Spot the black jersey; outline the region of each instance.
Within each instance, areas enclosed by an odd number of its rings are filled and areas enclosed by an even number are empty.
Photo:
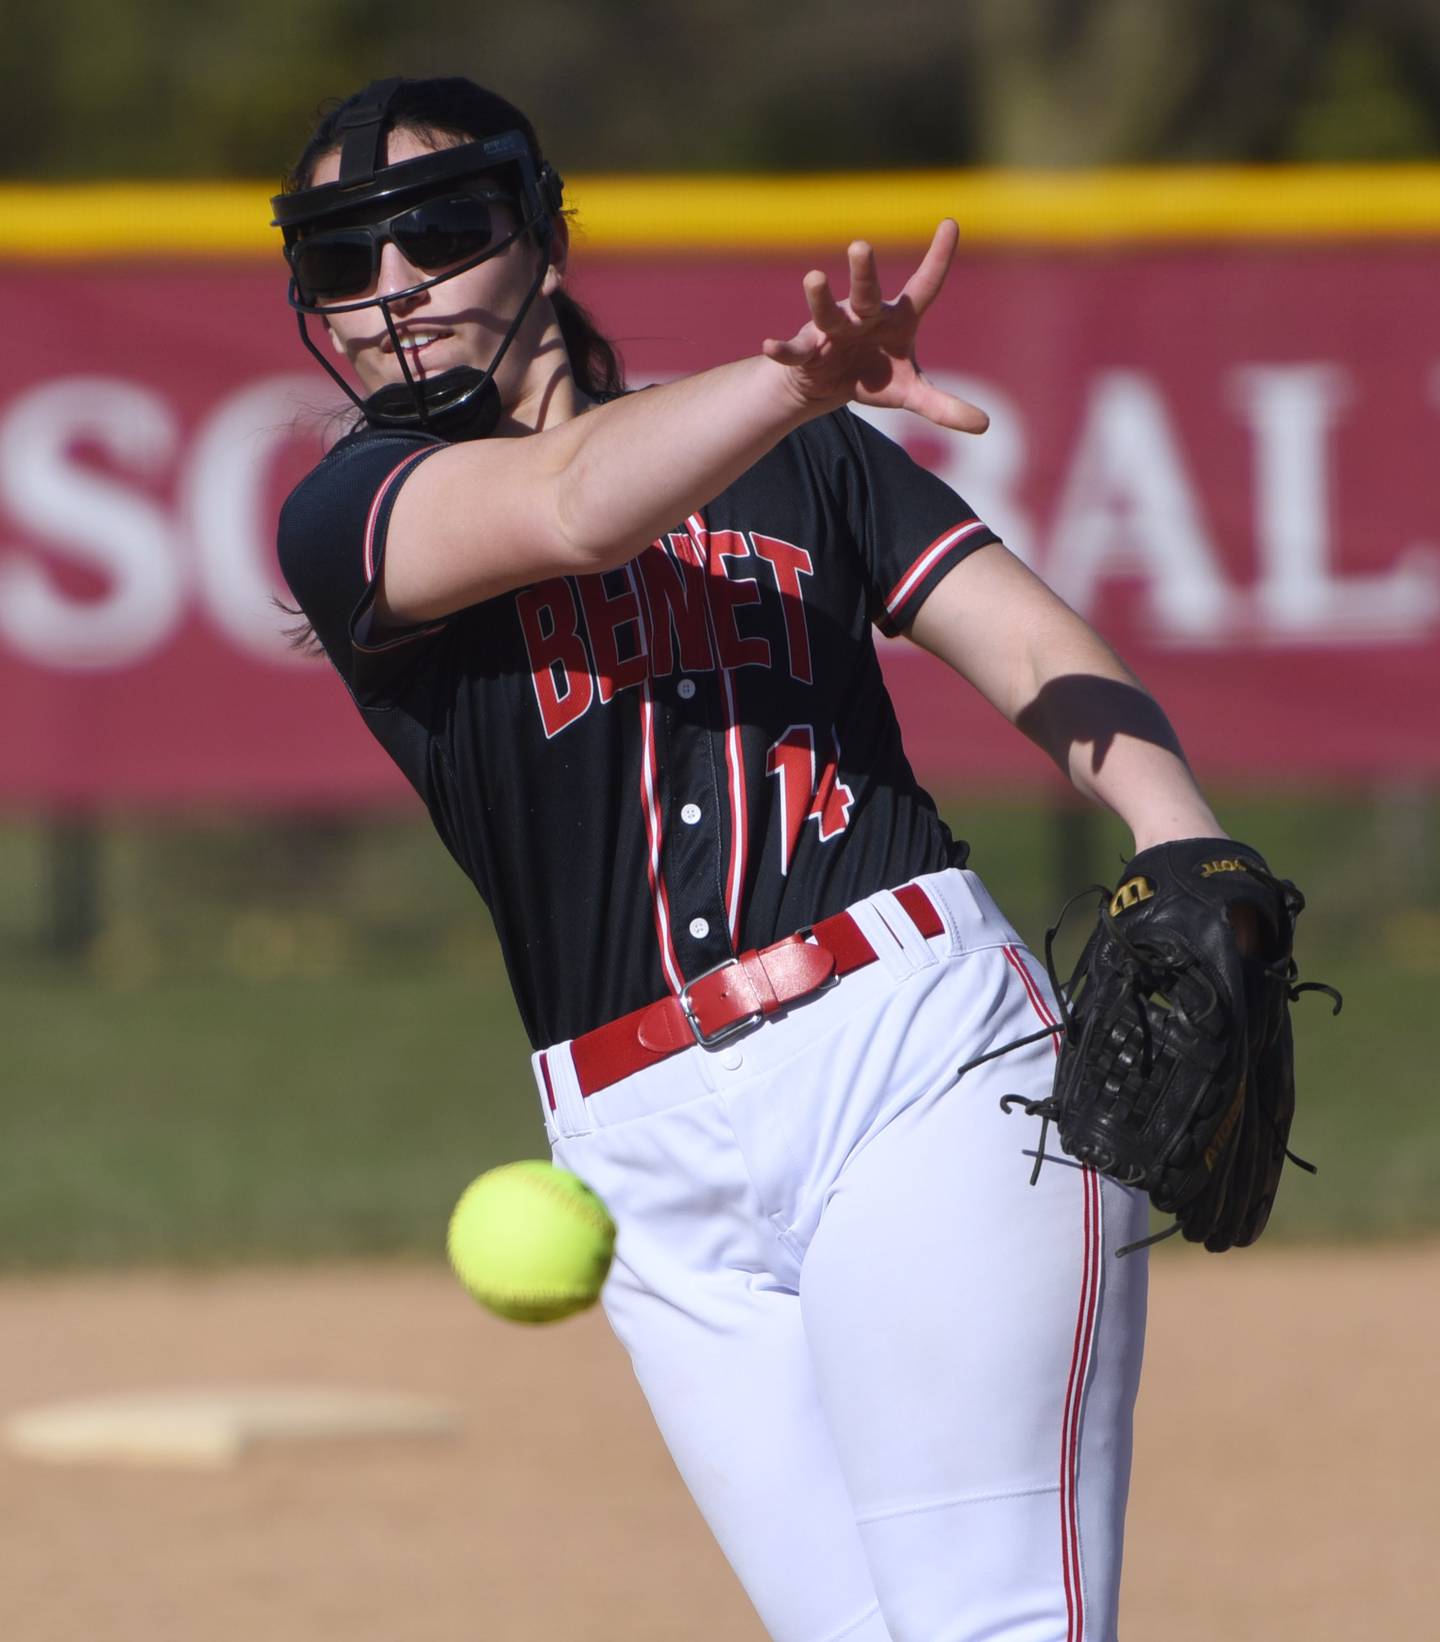
[[[710,503],[614,571],[535,582],[423,627],[377,632],[371,604],[390,511],[406,474],[444,445],[423,436],[362,430],[341,441],[285,502],[278,545],[284,575],[372,732],[421,795],[444,842],[490,906],[526,1029],[536,1047],[572,1037],[679,987],[740,951],[772,942],[873,892],[965,859],[907,763],[871,633],[904,631],[929,592],[964,555],[997,539],[954,492],[861,420],[843,410],[795,431]],[[476,538],[483,552],[483,496],[476,496]]]

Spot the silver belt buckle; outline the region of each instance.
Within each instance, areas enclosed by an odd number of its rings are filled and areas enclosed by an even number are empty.
[[[690,995],[691,988],[711,976],[731,967],[741,968],[738,958],[732,958],[721,962],[685,984],[678,995],[680,1006],[698,1045],[703,1048],[709,1048],[751,1029],[763,1020],[763,1011],[758,1007],[751,1012],[707,1035],[698,1021]]]

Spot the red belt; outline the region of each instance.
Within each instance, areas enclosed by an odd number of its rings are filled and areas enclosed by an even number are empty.
[[[851,914],[842,911],[812,926],[809,941],[801,931],[762,949],[749,951],[688,983],[681,992],[636,1010],[574,1039],[570,1051],[580,1090],[585,1097],[696,1044],[709,1047],[750,1028],[780,1008],[814,994],[829,983],[874,961],[877,955]],[[912,883],[896,891],[896,897],[920,933],[928,938],[940,934],[945,925],[922,887]],[[548,1069],[542,1057],[550,1107],[555,1107]]]

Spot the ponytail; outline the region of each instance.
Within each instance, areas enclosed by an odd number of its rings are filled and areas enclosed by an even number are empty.
[[[592,400],[613,397],[625,390],[623,362],[614,344],[601,333],[586,308],[561,287],[552,294],[551,300],[574,378],[580,392]]]

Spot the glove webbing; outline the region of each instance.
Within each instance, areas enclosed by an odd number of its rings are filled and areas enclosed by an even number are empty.
[[[1061,1014],[1061,1022],[1023,1036],[969,1060],[956,1070],[955,1082],[980,1065],[1045,1038],[1072,1033],[1073,1028],[1068,1003],[1081,974],[1079,964],[1067,982],[1060,981],[1054,959],[1054,945],[1068,913],[1075,903],[1093,894],[1100,897],[1099,910],[1113,936],[1142,968],[1149,962],[1117,926],[1108,906],[1112,891],[1105,885],[1093,884],[1071,896],[1062,907],[1055,924],[1046,930],[1044,945],[1045,968]],[[1041,1130],[1029,1183],[1037,1184],[1043,1162],[1049,1125],[1058,1115],[1057,1097],[1054,1093],[1036,1100],[1013,1093],[1000,1097],[1000,1107],[1008,1115],[1017,1106],[1028,1115],[1041,1118]],[[1326,983],[1298,980],[1298,965],[1293,956],[1287,961],[1285,980],[1287,998],[1293,1003],[1306,991],[1323,992],[1333,1000],[1332,1016],[1339,1015],[1344,1001],[1341,992]],[[1305,904],[1295,889],[1247,862],[1247,869],[1283,895],[1293,914]],[[1183,1229],[1178,1219],[1165,1229],[1117,1249],[1117,1258],[1168,1239]],[[1287,1160],[1313,1176],[1319,1168],[1285,1147]]]

